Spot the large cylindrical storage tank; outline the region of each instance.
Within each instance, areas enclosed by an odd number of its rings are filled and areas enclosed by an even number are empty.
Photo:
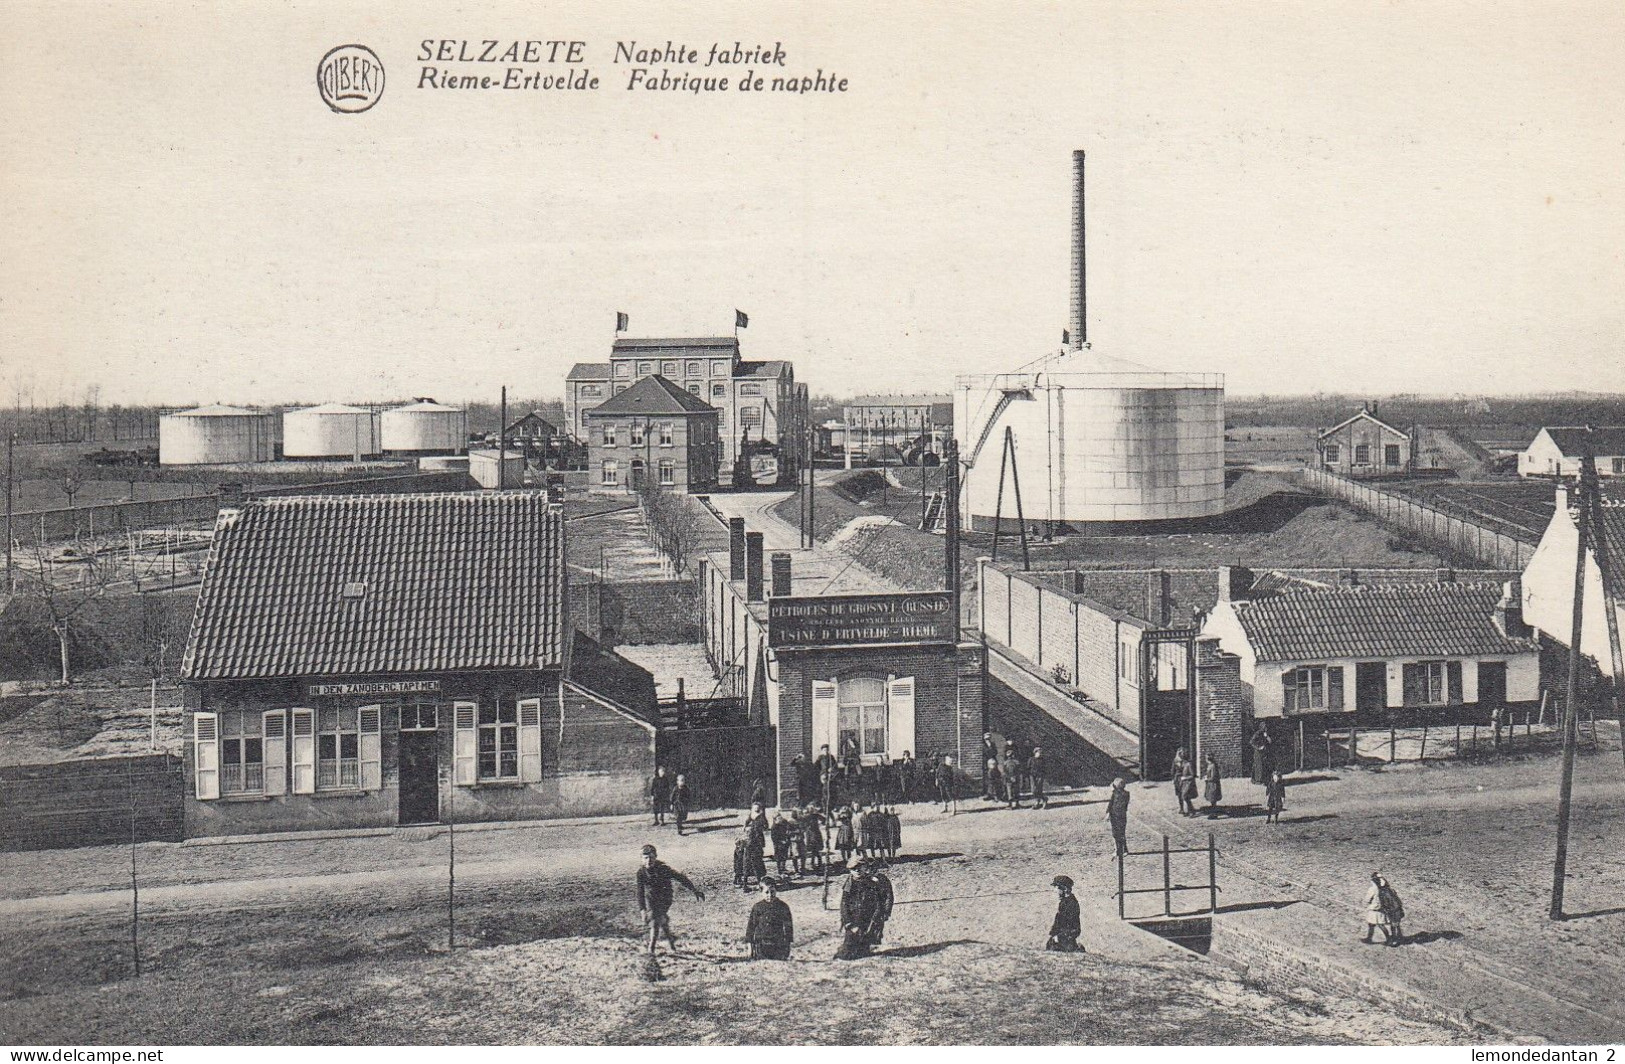
[[[990,531],[998,512],[1009,522],[1016,518],[1016,484],[1019,477],[1021,512],[1027,521],[1058,529],[1191,520],[1218,515],[1224,511],[1224,408],[1222,375],[1165,373],[1084,350],[1060,352],[1036,371],[959,377],[955,388],[955,423],[963,460],[970,464],[963,477],[963,511],[970,528]],[[1013,461],[1005,461],[1005,429],[1013,434]],[[1001,467],[1004,490],[1000,503]]]
[[[462,453],[467,447],[466,412],[461,409],[440,404],[431,399],[419,399],[413,403],[385,411],[381,418],[381,439],[384,452],[406,454],[435,454]]]
[[[221,405],[211,405],[161,416],[159,424],[159,460],[161,465],[210,465],[272,461],[275,456],[275,427],[272,415],[255,410]]]
[[[380,451],[378,416],[370,410],[339,404],[326,404],[313,407],[287,411],[283,416],[283,456],[289,458],[357,458],[377,455]]]

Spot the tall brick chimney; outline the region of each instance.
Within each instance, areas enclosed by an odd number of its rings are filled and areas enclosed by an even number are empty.
[[[1075,351],[1087,347],[1085,224],[1085,151],[1075,150],[1072,156],[1073,193],[1072,206],[1072,237],[1070,282],[1069,331],[1070,345]]]
[[[729,536],[730,580],[737,581],[745,580],[746,575],[746,564],[745,560],[746,540],[745,522],[743,518],[733,517],[728,520]]]
[[[771,557],[771,593],[773,597],[782,597],[789,596],[792,592],[792,567],[791,556],[784,552],[775,552]]]

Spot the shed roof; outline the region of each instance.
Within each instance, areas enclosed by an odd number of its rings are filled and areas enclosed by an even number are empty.
[[[542,492],[499,492],[258,498],[220,512],[182,670],[185,679],[255,679],[554,667],[563,664],[565,629],[563,517]]]
[[[625,390],[586,412],[587,416],[667,415],[716,414],[715,408],[689,393],[679,386],[660,375],[651,375],[643,378]]]
[[[1561,452],[1568,457],[1579,457],[1584,454],[1588,434],[1593,457],[1616,456],[1625,455],[1625,426],[1588,427],[1584,426],[1547,426],[1544,430]]]
[[[602,381],[609,379],[612,373],[612,367],[610,363],[575,363],[567,374],[566,380]]]
[[[742,361],[737,364],[732,375],[737,378],[770,378],[783,376],[793,371],[790,362],[783,360],[768,360],[764,361]]]
[[[1274,662],[1306,662],[1353,658],[1440,657],[1523,654],[1538,650],[1534,640],[1508,637],[1494,623],[1494,612],[1506,589],[1495,583],[1435,583],[1427,584],[1397,584],[1381,587],[1297,588],[1269,597],[1235,603],[1236,614],[1258,660]]]

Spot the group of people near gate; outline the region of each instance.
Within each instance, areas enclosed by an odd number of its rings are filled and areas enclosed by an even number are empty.
[[[1047,809],[1047,766],[1040,746],[1024,747],[1012,739],[1006,739],[1001,749],[990,732],[983,735],[982,744],[983,777],[982,784],[982,799],[1001,803],[1010,808],[1021,808],[1023,797],[1031,795],[1034,809]]]
[[[1200,816],[1196,803],[1199,793],[1206,806],[1204,811],[1209,819],[1217,817],[1223,791],[1221,771],[1213,754],[1205,754],[1200,767],[1189,757],[1185,747],[1180,746],[1175,754],[1170,767],[1173,792],[1180,814],[1187,817]],[[1252,781],[1264,788],[1265,823],[1278,824],[1285,806],[1286,786],[1284,777],[1275,761],[1273,741],[1264,724],[1260,722],[1248,742],[1253,749],[1252,768]]]
[[[798,755],[792,759],[791,768],[795,775],[799,794],[804,798],[816,798],[820,805],[831,809],[855,805],[867,807],[907,805],[922,801],[939,801],[946,807],[955,793],[957,776],[952,755],[926,755],[920,760],[907,750],[896,761],[882,754],[870,764],[864,764],[855,744],[848,738],[838,758],[825,744],[811,761]]]

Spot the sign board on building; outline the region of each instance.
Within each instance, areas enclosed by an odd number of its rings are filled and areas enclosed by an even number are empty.
[[[407,681],[353,682],[309,685],[308,692],[311,696],[357,695],[375,695],[438,692],[440,688],[440,680],[413,680]]]
[[[801,597],[777,597],[769,599],[769,645],[783,649],[919,643],[955,643],[957,634],[950,592],[911,593]]]

